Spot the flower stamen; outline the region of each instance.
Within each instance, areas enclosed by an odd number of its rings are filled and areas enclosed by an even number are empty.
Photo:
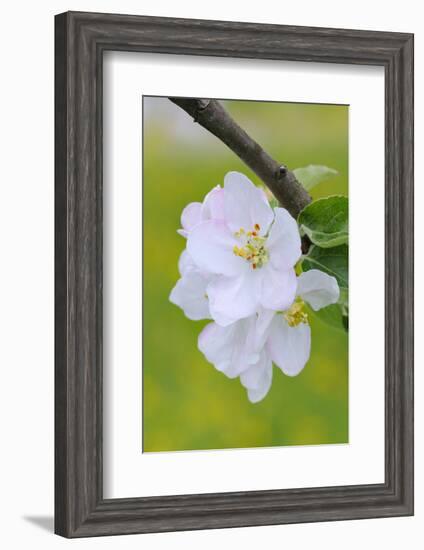
[[[308,315],[304,309],[305,303],[300,298],[296,298],[295,302],[292,305],[287,311],[283,314],[287,322],[290,327],[295,327],[302,323],[304,324],[308,324]]]
[[[258,233],[260,230],[260,225],[256,223],[253,231],[247,231],[243,228],[240,228],[239,231],[235,232],[235,236],[240,239],[243,239],[244,246],[239,246],[235,245],[233,248],[233,253],[249,262],[252,266],[252,269],[256,269],[262,267],[268,260],[268,253],[265,247],[266,237],[261,237]]]

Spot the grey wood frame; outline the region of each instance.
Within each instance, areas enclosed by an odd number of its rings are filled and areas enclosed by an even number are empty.
[[[66,537],[76,537],[292,523],[413,515],[413,35],[387,32],[363,31],[87,13],[67,12],[55,18],[55,305],[55,532]],[[102,56],[105,50],[114,50],[355,64],[378,65],[385,67],[385,406],[385,483],[368,485],[121,499],[103,499],[102,483]]]

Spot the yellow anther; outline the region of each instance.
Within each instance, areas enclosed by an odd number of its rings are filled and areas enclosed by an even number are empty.
[[[233,248],[233,252],[234,254],[243,258],[246,258],[248,254],[248,253],[246,250],[235,245]]]
[[[308,324],[308,314],[304,310],[305,303],[299,298],[297,298],[290,308],[283,314],[285,318],[290,327],[295,327],[302,323]]]
[[[264,245],[266,241],[266,237],[259,236],[257,232],[260,228],[259,224],[255,224],[254,229],[256,230],[246,232],[244,228],[240,228],[240,230],[235,233],[235,237],[239,238],[244,245],[240,247],[236,245],[233,248],[233,253],[236,255],[245,259],[252,264],[252,268],[254,269],[262,267],[268,260],[268,253]]]

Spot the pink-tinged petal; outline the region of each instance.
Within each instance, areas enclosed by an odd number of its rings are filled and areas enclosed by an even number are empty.
[[[248,391],[248,397],[251,402],[254,403],[261,401],[267,394],[272,384],[272,362],[267,352],[264,349],[261,354],[258,362],[247,369],[239,376],[242,384]]]
[[[223,373],[230,378],[234,378],[238,376],[252,364],[258,360],[259,356],[253,352],[250,347],[250,335],[253,328],[254,318],[242,320],[226,327],[222,327],[214,323],[208,324],[203,330],[199,336],[198,343],[199,350],[203,353],[208,361],[214,365],[216,369]]]
[[[311,332],[308,324],[301,323],[294,327],[290,327],[282,315],[276,315],[273,321],[267,343],[267,348],[272,360],[286,375],[295,376],[300,373],[309,359],[311,346]]]
[[[194,202],[187,205],[184,209],[181,216],[181,224],[184,231],[190,232],[197,224],[201,222],[201,214],[202,204],[199,202]]]
[[[339,287],[337,281],[334,277],[327,274],[319,270],[315,270],[314,269],[303,273],[297,278],[298,282],[297,295],[310,304],[311,307],[316,311],[331,304],[337,303],[340,293]]]
[[[208,193],[205,198],[202,206],[201,217],[205,221],[210,219],[224,221],[224,189],[219,186],[217,186]]]
[[[178,228],[177,233],[185,238],[189,237],[188,236],[188,231],[187,231],[183,229],[179,229]]]
[[[288,269],[293,267],[299,259],[301,255],[301,242],[298,227],[296,222],[286,210],[282,208],[275,208],[275,220],[270,230],[266,245],[269,255],[269,263],[276,269]]]
[[[210,319],[209,305],[206,293],[206,289],[209,279],[195,270],[189,270],[182,278],[178,280],[170,295],[169,300],[173,303],[181,308],[189,319],[193,320]]]
[[[211,281],[207,288],[210,310],[212,318],[221,326],[226,326],[240,319],[245,318],[255,313],[258,306],[258,302],[261,283],[261,278],[254,272],[247,271],[240,276],[236,277],[217,277]]]
[[[187,242],[187,250],[190,255],[199,269],[207,272],[229,276],[234,276],[243,271],[247,262],[234,254],[233,249],[237,243],[235,238],[224,223],[219,221],[210,220],[203,222],[198,225],[190,232]]]
[[[181,254],[179,259],[178,262],[178,267],[180,275],[182,276],[186,273],[191,270],[197,269],[196,265],[187,250],[185,248]]]
[[[260,302],[264,308],[276,311],[284,310],[289,308],[295,299],[297,284],[296,275],[294,269],[290,269],[286,271],[277,270],[273,268],[271,264],[266,264],[261,270],[263,274]]]
[[[265,235],[274,217],[273,212],[269,204],[263,191],[255,186],[247,177],[240,173],[236,172],[230,172],[225,176],[224,183],[224,202],[225,220],[231,231],[236,232],[242,228],[247,231],[253,230],[256,223],[260,226],[259,233]]]

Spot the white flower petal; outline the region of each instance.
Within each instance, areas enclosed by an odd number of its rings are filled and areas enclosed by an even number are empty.
[[[234,254],[233,248],[237,243],[235,238],[223,222],[211,220],[200,223],[189,233],[187,244],[187,250],[199,269],[207,272],[232,276],[236,275],[242,271],[247,262]]]
[[[197,224],[201,222],[201,214],[202,204],[199,202],[194,202],[187,205],[184,209],[181,216],[181,223],[182,227],[186,232],[190,232]],[[180,232],[181,235],[181,229]]]
[[[275,311],[266,309],[260,307],[257,312],[256,317],[255,329],[254,336],[254,345],[256,350],[262,350],[265,344],[268,337],[271,326],[272,321],[275,315],[276,315]]]
[[[295,376],[300,373],[309,359],[310,355],[311,341],[311,334],[309,324],[301,323],[294,327],[290,327],[282,315],[276,315],[273,321],[267,343],[267,348],[272,360],[286,375]]]
[[[242,320],[226,327],[222,327],[214,323],[208,324],[203,330],[199,336],[198,343],[199,350],[203,353],[208,361],[214,365],[216,369],[222,372],[230,378],[234,378],[238,376],[252,364],[258,360],[259,355],[253,351],[250,345],[251,340],[250,336],[254,327],[254,318],[252,318]]]
[[[181,276],[182,276],[186,273],[191,270],[196,269],[196,265],[190,255],[187,251],[188,250],[184,249],[180,256],[178,263],[178,269]]]
[[[242,384],[245,388],[249,388],[253,389],[261,385],[262,378],[271,360],[269,355],[265,349],[262,349],[258,357],[257,362],[253,364],[243,371],[240,376],[240,380]]]
[[[181,308],[189,319],[193,320],[210,319],[209,305],[206,294],[206,289],[209,279],[196,270],[188,270],[182,278],[178,280],[170,295],[169,300],[173,303]]]
[[[211,281],[207,288],[211,316],[219,325],[226,326],[240,319],[246,318],[254,313],[258,307],[258,303],[261,279],[256,272],[248,271],[237,277],[217,277]]]
[[[261,401],[267,394],[272,384],[272,362],[266,351],[264,350],[261,355],[259,361],[241,374],[240,379],[243,385],[248,391],[248,397],[251,402],[254,403]]]
[[[218,185],[207,194],[203,202],[201,213],[202,220],[205,221],[210,219],[215,220],[224,220],[224,189]]]
[[[247,177],[240,173],[236,172],[230,172],[225,176],[224,183],[224,203],[225,219],[231,231],[236,232],[242,228],[248,231],[252,231],[256,223],[260,226],[259,234],[265,235],[274,217],[273,212],[269,204],[263,191],[254,185]]]
[[[251,403],[255,403],[259,402],[264,399],[264,398],[268,393],[271,387],[272,381],[272,368],[269,372],[268,376],[263,378],[262,385],[257,388],[253,389],[248,389],[248,398]]]
[[[316,311],[331,304],[337,303],[340,292],[337,280],[333,277],[319,270],[313,269],[302,273],[297,280],[298,282],[297,295],[309,303],[312,308]]]
[[[294,269],[290,269],[286,271],[276,270],[271,264],[267,264],[261,268],[263,275],[260,301],[263,307],[272,310],[284,310],[289,308],[295,299],[297,284],[296,275]]]
[[[293,217],[284,208],[275,208],[275,220],[270,230],[266,245],[269,255],[269,262],[275,269],[286,270],[293,267],[299,259],[301,255],[301,241],[297,224]]]

